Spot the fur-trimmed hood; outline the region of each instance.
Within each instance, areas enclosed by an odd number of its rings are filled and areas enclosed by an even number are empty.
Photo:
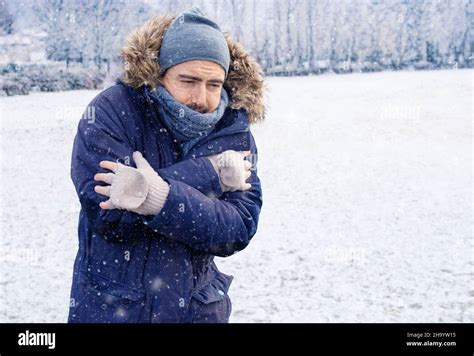
[[[162,39],[164,34],[175,17],[167,15],[160,17],[153,17],[136,29],[128,36],[126,44],[122,50],[122,54],[124,61],[124,70],[123,81],[134,88],[139,88],[146,85],[152,88],[161,85],[160,76],[161,71],[158,59]],[[230,53],[230,67],[224,86],[229,93],[231,98],[230,106],[234,109],[244,109],[248,112],[249,123],[254,123],[263,120],[265,116],[263,74],[260,66],[245,50],[242,45],[232,39],[229,34],[225,34]]]

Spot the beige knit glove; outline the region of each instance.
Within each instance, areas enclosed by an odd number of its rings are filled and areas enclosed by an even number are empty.
[[[159,213],[166,201],[169,191],[169,184],[161,178],[150,165],[140,152],[134,152],[133,157],[137,167],[135,168],[118,163],[113,173],[100,174],[100,180],[111,185],[107,186],[96,186],[95,191],[110,198],[106,203],[109,209],[125,209],[143,215],[155,215]]]
[[[207,157],[211,162],[219,177],[221,187],[223,192],[242,190],[243,191],[251,188],[251,184],[245,182],[251,175],[250,170],[252,166],[251,162],[244,160],[244,158],[252,153],[249,151],[239,151],[229,150],[219,154],[208,156]]]

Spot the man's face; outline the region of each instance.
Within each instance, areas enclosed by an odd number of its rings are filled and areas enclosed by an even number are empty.
[[[218,64],[210,61],[198,60],[194,60],[175,65],[167,70],[162,80],[164,86],[176,100],[192,109],[201,113],[214,112],[219,105],[222,87],[225,76],[225,70]]]

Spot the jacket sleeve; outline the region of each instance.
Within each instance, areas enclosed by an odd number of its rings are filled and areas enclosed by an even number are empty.
[[[143,238],[143,221],[140,215],[129,211],[116,209],[110,210],[101,209],[98,204],[107,199],[94,191],[95,185],[105,183],[94,181],[94,174],[107,171],[99,167],[99,162],[103,160],[118,161],[125,164],[134,164],[132,156],[134,146],[126,133],[126,129],[108,99],[99,94],[91,103],[86,110],[78,125],[78,130],[74,141],[71,165],[71,176],[82,207],[85,211],[94,231],[106,239],[117,241],[129,241],[139,238]],[[183,161],[163,169],[158,169],[159,174],[163,174],[164,178],[172,178],[183,186],[192,186],[204,193],[213,196],[213,192],[218,195],[222,194],[218,176],[208,159],[203,157]]]
[[[165,168],[158,169],[157,172],[163,179],[168,180],[180,181],[194,188],[209,197],[218,197],[223,194],[218,175],[209,159],[205,157],[200,157],[198,158],[190,158],[174,164]]]
[[[262,206],[262,192],[260,180],[257,175],[256,164],[257,150],[253,136],[250,133],[250,149],[254,159],[251,177],[246,181],[252,184],[252,188],[246,191],[226,192],[218,199],[209,198],[194,188],[175,180],[168,180],[170,187],[168,198],[163,208],[158,215],[144,219],[148,226],[167,237],[181,242],[196,250],[222,257],[229,256],[245,248],[256,233],[260,211]]]

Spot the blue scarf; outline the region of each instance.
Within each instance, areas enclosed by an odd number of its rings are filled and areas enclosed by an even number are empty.
[[[227,93],[223,87],[221,91],[221,99],[219,105],[215,111],[208,113],[200,113],[180,103],[162,86],[158,86],[155,91],[151,92],[154,97],[158,100],[161,116],[165,123],[178,140],[183,151],[183,156],[186,156],[193,146],[202,138],[208,135],[212,130],[216,124],[222,117],[228,104],[229,100]]]

